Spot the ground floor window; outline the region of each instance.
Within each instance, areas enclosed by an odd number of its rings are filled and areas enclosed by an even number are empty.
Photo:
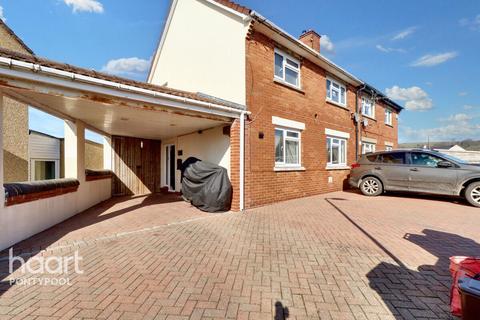
[[[370,153],[375,152],[375,144],[371,143],[363,142],[362,145],[362,154]]]
[[[300,146],[301,140],[301,135],[299,131],[289,129],[277,128],[275,130],[275,162],[276,166],[300,166],[301,162],[301,150]]]
[[[347,146],[346,139],[339,138],[333,137],[327,137],[327,166],[333,167],[336,166],[347,166],[346,160],[347,156]]]
[[[59,173],[60,169],[58,160],[38,160],[34,159],[36,160],[32,160],[31,167],[31,175],[34,181],[44,180],[59,179]]]

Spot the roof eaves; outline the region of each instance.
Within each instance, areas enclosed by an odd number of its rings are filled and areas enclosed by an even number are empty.
[[[282,35],[298,46],[307,51],[341,73],[343,74],[358,84],[367,86],[370,90],[374,91],[377,95],[381,96],[383,101],[390,106],[400,111],[404,109],[404,108],[386,96],[384,93],[370,85],[364,81],[350,73],[330,60],[308,46],[272,22],[255,11],[251,11],[250,16],[273,30],[278,33]]]
[[[305,44],[298,39],[281,28],[271,21],[264,17],[256,11],[252,11],[250,14],[251,17],[260,23],[265,25],[276,32],[280,34],[301,48],[307,51],[314,56],[330,66],[343,74],[358,84],[366,83],[333,62]]]
[[[215,2],[219,4],[229,8],[240,13],[245,15],[249,15],[253,10],[252,10],[249,8],[241,5],[233,1],[227,0],[212,0]]]
[[[246,109],[244,106],[236,105],[208,97],[198,93],[189,92],[152,84],[119,77],[75,66],[68,64],[53,61],[35,56],[25,54],[3,48],[0,48],[0,58],[4,58],[38,65],[49,68],[56,69],[61,71],[68,72],[83,76],[116,83],[122,85],[134,87],[142,89],[155,91],[161,94],[165,94],[179,97],[198,101],[204,103],[209,103],[231,108],[234,108],[241,111]]]
[[[379,96],[383,102],[384,102],[391,107],[395,108],[396,110],[401,111],[405,108],[403,107],[391,99],[381,91],[370,85],[366,83],[365,84],[366,89],[377,96]]]

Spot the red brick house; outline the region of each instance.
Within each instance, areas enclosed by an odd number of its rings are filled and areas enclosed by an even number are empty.
[[[340,190],[345,186],[350,167],[360,153],[396,148],[398,141],[398,115],[402,108],[379,91],[335,64],[323,56],[320,51],[321,36],[313,30],[305,32],[297,39],[254,11],[227,0],[173,0],[161,40],[153,61],[148,82],[206,94],[244,105],[250,113],[245,122],[245,140],[237,139],[241,120],[236,120],[231,129],[230,164],[231,179],[234,185],[234,208],[248,208],[284,200]],[[243,144],[245,155],[240,154]]]

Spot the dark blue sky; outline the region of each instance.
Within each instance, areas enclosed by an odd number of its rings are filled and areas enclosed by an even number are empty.
[[[410,109],[403,112],[400,118],[400,141],[412,141],[427,138],[438,140],[480,137],[480,62],[480,1],[427,0],[385,1],[381,0],[353,1],[261,0],[243,0],[241,3],[259,12],[293,35],[298,36],[302,30],[312,28],[324,36],[324,43],[331,42],[331,46],[323,48],[326,56],[352,73],[382,90]],[[72,0],[77,6],[67,5],[68,0],[0,0],[6,21],[38,55],[81,66],[115,73],[144,81],[148,62],[156,47],[169,4],[168,0],[121,1],[115,0]],[[61,135],[58,128],[36,112],[31,118],[32,127],[39,129],[46,126],[50,133]]]

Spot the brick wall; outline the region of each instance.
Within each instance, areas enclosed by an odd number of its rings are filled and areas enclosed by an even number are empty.
[[[349,170],[326,170],[327,158],[325,128],[346,132],[350,134],[347,148],[349,165],[355,161],[355,128],[351,116],[355,109],[355,88],[347,86],[347,109],[326,102],[326,71],[307,60],[303,60],[301,68],[301,90],[296,90],[273,81],[274,75],[274,53],[275,43],[261,33],[253,33],[247,40],[247,106],[252,113],[246,125],[245,180],[245,206],[248,208],[284,200],[340,190],[346,186]],[[301,155],[304,171],[274,172],[274,127],[271,116],[275,116],[304,123],[306,127],[301,136]],[[394,128],[386,127],[383,122],[383,107],[376,107],[378,121],[371,121],[370,125],[363,131],[364,135],[377,138],[381,144],[384,140],[396,143],[396,117],[394,116]],[[232,160],[236,157],[232,149]],[[263,132],[263,140],[258,136]]]

